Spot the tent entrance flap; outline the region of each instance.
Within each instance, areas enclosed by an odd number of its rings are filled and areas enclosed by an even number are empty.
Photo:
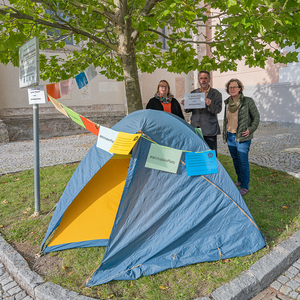
[[[47,247],[70,243],[75,243],[85,241],[109,239],[110,235],[123,191],[130,161],[130,156],[119,156],[115,155],[99,170],[73,201],[64,214],[60,223]]]

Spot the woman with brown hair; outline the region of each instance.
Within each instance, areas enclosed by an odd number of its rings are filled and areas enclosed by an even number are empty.
[[[225,105],[223,131],[223,137],[224,143],[227,143],[233,162],[237,176],[237,181],[235,184],[238,188],[240,185],[240,194],[243,196],[249,192],[250,170],[248,155],[254,131],[257,129],[260,119],[260,115],[252,98],[244,96],[242,92],[244,87],[240,80],[236,79],[230,79],[225,86],[227,93],[231,96],[224,101]]]
[[[170,87],[169,83],[165,80],[161,80],[158,85],[157,90],[153,98],[150,99],[146,107],[146,109],[162,110],[176,115],[181,118],[184,119],[184,118],[180,104],[178,102],[171,93],[170,91]]]

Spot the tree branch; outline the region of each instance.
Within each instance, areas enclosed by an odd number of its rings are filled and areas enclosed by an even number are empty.
[[[51,23],[51,22],[40,19],[35,19],[31,16],[21,13],[14,9],[15,13],[11,13],[11,12],[5,9],[0,9],[0,15],[4,16],[8,13],[10,13],[10,17],[14,19],[23,20],[29,20],[33,22],[34,24],[38,24],[46,26],[53,28],[58,28],[56,29],[71,31],[77,34],[85,36],[98,43],[105,46],[114,51],[117,51],[117,46],[109,43],[87,32],[80,29],[74,27],[65,21],[63,22],[66,24],[55,23]]]
[[[171,40],[178,42],[188,43],[197,44],[209,44],[207,45],[219,43],[222,43],[218,41],[218,42],[199,41],[188,40],[172,38],[156,30],[150,29],[147,30],[155,33],[156,33],[166,39]]]
[[[99,14],[105,17],[111,21],[113,23],[115,23],[115,16],[114,14],[107,11],[108,10],[101,9],[103,10],[99,9],[93,8],[92,12]],[[84,9],[86,10],[88,7],[88,5],[82,3],[76,0],[73,0],[68,3],[70,4],[77,8]],[[100,1],[103,2],[105,1]],[[102,2],[101,4],[103,4]],[[99,0],[98,1],[99,3]]]
[[[141,12],[137,18],[138,21],[142,16],[147,16],[155,5],[162,0],[147,0],[144,7],[143,8]],[[134,30],[131,35],[132,41],[134,44],[138,38],[139,34],[139,32],[138,30]]]

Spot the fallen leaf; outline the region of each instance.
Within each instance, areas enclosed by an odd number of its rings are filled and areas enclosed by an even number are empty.
[[[69,275],[73,274],[73,271],[72,271],[67,274]]]
[[[30,211],[32,209],[29,207],[25,210]]]
[[[230,259],[224,259],[225,264],[226,263],[230,262]]]
[[[4,181],[4,182],[1,183],[3,184],[8,183]]]
[[[22,212],[25,214],[26,214],[29,212],[27,211]]]
[[[289,208],[286,206],[281,207],[284,209],[285,209]]]
[[[25,257],[26,260],[29,260],[29,257]]]
[[[159,289],[164,290],[169,288],[165,286],[159,286]]]
[[[131,281],[130,285],[132,288],[133,284],[133,281]]]
[[[4,225],[0,225],[0,228],[3,228]]]
[[[62,268],[65,269],[67,268],[63,265]]]
[[[109,295],[108,296],[109,299],[114,299],[115,297],[115,295],[113,294],[111,294]]]
[[[21,178],[17,178],[16,181],[19,181],[20,179]]]
[[[6,204],[9,202],[5,200],[4,199],[3,203]]]
[[[282,222],[283,221],[282,217],[280,221]]]

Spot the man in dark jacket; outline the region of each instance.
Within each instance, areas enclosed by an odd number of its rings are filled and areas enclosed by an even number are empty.
[[[217,156],[217,135],[221,134],[217,116],[217,114],[221,112],[222,108],[222,94],[217,90],[210,87],[210,73],[207,71],[200,71],[198,79],[199,80],[200,88],[194,90],[190,93],[205,93],[205,108],[195,109],[186,109],[185,112],[192,112],[191,121],[191,125],[196,128],[197,127],[201,128],[204,139],[210,148],[215,151]],[[184,101],[181,102],[184,104]]]

